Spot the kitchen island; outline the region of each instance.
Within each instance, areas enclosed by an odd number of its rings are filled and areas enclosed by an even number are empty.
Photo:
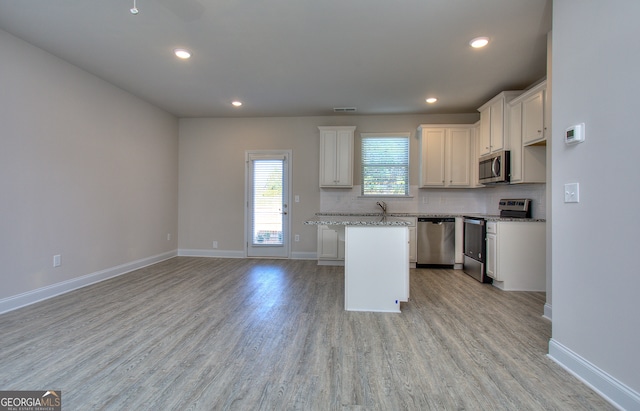
[[[400,312],[400,302],[408,302],[409,296],[409,222],[400,218],[376,216],[324,216],[304,222],[305,224],[322,225],[345,225],[345,311]]]

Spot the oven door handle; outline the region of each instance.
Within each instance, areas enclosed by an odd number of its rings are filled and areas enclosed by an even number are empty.
[[[466,224],[483,225],[485,224],[485,222],[484,220],[472,219],[464,219],[464,223]]]

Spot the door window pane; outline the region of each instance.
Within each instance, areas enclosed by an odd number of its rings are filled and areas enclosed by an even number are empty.
[[[283,245],[283,194],[284,160],[253,160],[253,211],[252,244],[257,245]]]

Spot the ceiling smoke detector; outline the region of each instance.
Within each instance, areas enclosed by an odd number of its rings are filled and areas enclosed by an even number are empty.
[[[333,111],[338,113],[339,112],[355,112],[358,110],[354,107],[337,107],[333,108]]]

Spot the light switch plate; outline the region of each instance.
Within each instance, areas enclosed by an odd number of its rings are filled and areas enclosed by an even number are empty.
[[[578,203],[579,201],[579,183],[568,183],[564,185],[564,192],[565,190],[564,201],[566,203]]]

